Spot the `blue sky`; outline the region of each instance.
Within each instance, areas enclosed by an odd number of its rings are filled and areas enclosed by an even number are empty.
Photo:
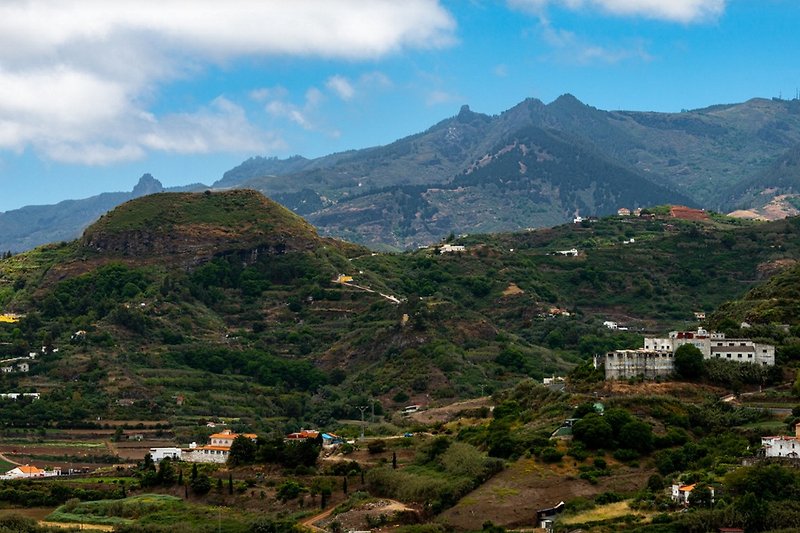
[[[677,111],[762,97],[794,98],[800,83],[800,62],[797,57],[800,4],[793,0],[407,0],[228,0],[22,0],[0,3],[0,211],[131,188],[142,173],[149,172],[168,186],[200,181],[209,184],[249,156],[317,155],[381,144],[425,129],[469,104],[473,110],[495,115],[530,96],[548,102],[568,92],[588,104],[603,109]]]

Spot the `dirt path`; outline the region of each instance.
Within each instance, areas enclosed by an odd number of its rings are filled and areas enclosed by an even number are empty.
[[[39,524],[46,527],[54,527],[67,529],[69,528],[90,531],[113,531],[115,526],[107,525],[102,525],[79,523],[65,523],[59,522],[39,521]]]
[[[491,408],[491,396],[482,396],[484,397],[475,398],[454,403],[440,407],[436,407],[415,412],[409,415],[409,418],[417,422],[428,424],[440,422],[446,422],[457,416],[463,411],[477,409],[484,407]]]
[[[396,297],[391,295],[387,295],[366,287],[355,284],[351,282],[341,282],[335,281],[336,283],[368,292],[380,295],[382,297],[395,304],[399,304],[402,302]]]
[[[317,522],[323,520],[329,516],[330,516],[336,507],[336,505],[319,514],[300,522],[300,526],[308,529],[312,531],[318,532],[325,533],[325,530],[314,525]]]
[[[9,463],[16,465],[20,465],[21,463],[14,461],[10,459],[6,456],[4,454],[0,453],[0,459],[1,459]]]

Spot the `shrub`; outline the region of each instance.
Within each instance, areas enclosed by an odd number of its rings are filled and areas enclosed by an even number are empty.
[[[639,458],[640,454],[636,450],[626,449],[622,448],[614,452],[613,457],[618,460],[625,462],[632,461]]]
[[[556,449],[551,447],[547,447],[542,450],[541,455],[542,460],[548,463],[556,463],[561,461],[564,454]]]
[[[301,493],[309,491],[306,487],[292,480],[287,480],[279,485],[276,494],[277,498],[284,502],[297,498]]]
[[[379,439],[375,440],[369,442],[367,446],[368,452],[371,454],[383,453],[386,449],[386,443],[383,439]]]

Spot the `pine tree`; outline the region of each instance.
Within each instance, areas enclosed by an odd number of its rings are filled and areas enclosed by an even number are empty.
[[[232,473],[229,473],[228,484],[228,491],[229,495],[232,495],[233,493],[233,486]]]

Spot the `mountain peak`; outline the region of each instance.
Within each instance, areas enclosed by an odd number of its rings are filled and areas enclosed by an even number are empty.
[[[557,107],[576,107],[574,106],[584,107],[585,105],[578,99],[573,95],[569,93],[564,93],[566,94],[561,95],[548,106]]]
[[[133,189],[132,193],[134,197],[138,197],[160,192],[163,192],[163,186],[161,182],[148,173],[144,173],[141,177],[136,185]]]

